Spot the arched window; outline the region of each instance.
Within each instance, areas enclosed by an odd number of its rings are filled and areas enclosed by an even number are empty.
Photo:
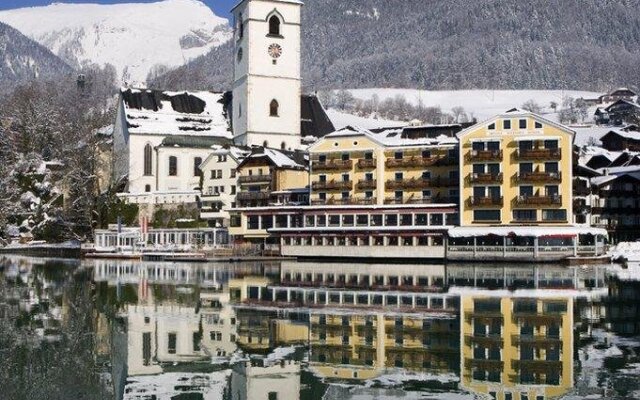
[[[197,176],[198,177],[202,176],[202,171],[200,170],[200,166],[202,163],[202,158],[200,157],[195,157],[194,160],[194,165],[193,176],[195,177]]]
[[[281,23],[279,18],[275,15],[274,15],[269,18],[269,34],[272,35],[280,36],[280,27]]]
[[[152,160],[153,152],[152,147],[150,144],[146,144],[144,148],[143,160],[144,166],[144,176],[148,176],[152,175]]]
[[[244,35],[244,28],[243,17],[241,13],[240,13],[238,17],[238,39],[242,39]]]
[[[278,100],[273,99],[270,104],[270,116],[274,117],[278,117],[279,115],[279,103],[276,101]]]
[[[178,170],[177,157],[174,156],[170,156],[169,159],[169,176],[177,176]]]

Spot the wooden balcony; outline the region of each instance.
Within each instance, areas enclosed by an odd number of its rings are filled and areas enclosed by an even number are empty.
[[[432,166],[438,162],[442,157],[438,156],[428,157],[420,157],[414,156],[412,157],[407,157],[400,159],[390,158],[385,161],[385,166],[388,168],[398,168],[417,167],[415,168],[423,167]]]
[[[481,359],[465,358],[465,362],[466,366],[471,367],[475,367],[486,370],[502,370],[504,366],[504,361],[500,360]]]
[[[410,178],[412,179],[392,180],[387,180],[385,183],[385,188],[389,190],[400,189],[418,189],[425,188],[429,186],[429,180],[420,178]]]
[[[353,181],[335,181],[324,181],[313,182],[312,185],[313,190],[351,190],[353,186]]]
[[[562,205],[562,196],[558,195],[534,195],[532,196],[519,196],[515,198],[515,204],[520,206],[521,205]]]
[[[542,335],[524,335],[513,334],[511,337],[512,344],[516,345],[523,344],[531,345],[535,347],[540,347],[559,346],[562,344],[562,340],[558,337],[550,337]]]
[[[312,205],[371,205],[376,204],[376,197],[364,198],[350,197],[348,198],[338,198],[340,199],[331,198],[324,200],[320,200],[318,199],[310,201]]]
[[[322,162],[320,161],[312,161],[312,170],[315,171],[340,170],[347,170],[352,168],[353,164],[353,160],[347,160],[333,159]]]
[[[561,149],[551,149],[535,148],[533,149],[529,149],[517,150],[515,154],[515,160],[526,161],[559,160],[561,160]]]
[[[541,313],[535,312],[523,312],[519,313],[514,313],[512,316],[513,322],[522,321],[532,322],[531,323],[537,326],[544,325],[559,324],[562,319],[562,314]]]
[[[362,190],[367,189],[376,189],[377,185],[377,181],[375,180],[359,180],[356,186],[357,188]]]
[[[272,178],[271,175],[248,175],[244,176],[240,176],[238,179],[238,184],[255,183],[270,183]]]
[[[499,161],[503,160],[503,154],[502,150],[471,150],[465,157],[466,161],[473,162]]]
[[[469,345],[474,344],[479,344],[483,346],[487,346],[494,345],[502,346],[504,340],[501,335],[471,335],[467,334],[469,335],[465,335],[465,344]]]
[[[530,372],[538,372],[543,373],[551,371],[558,371],[558,372],[562,370],[562,361],[546,360],[539,359],[537,360],[511,360],[513,370],[519,370],[523,369]]]
[[[486,207],[503,206],[503,196],[497,197],[488,197],[470,197],[467,203],[469,207]]]
[[[561,182],[561,173],[557,172],[526,172],[524,173],[519,173],[515,175],[516,182],[521,183],[557,183]]]
[[[501,173],[494,174],[490,173],[470,173],[467,180],[471,183],[481,183],[485,184],[492,183],[503,183],[503,174]]]
[[[377,163],[375,159],[359,159],[357,163],[358,168],[363,169],[370,169],[375,168]]]
[[[270,197],[270,193],[265,191],[259,191],[255,192],[239,192],[237,195],[237,200],[241,201],[254,200],[268,200]]]

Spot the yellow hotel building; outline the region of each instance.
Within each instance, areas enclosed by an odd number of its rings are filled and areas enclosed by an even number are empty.
[[[487,394],[497,400],[542,400],[559,397],[573,388],[573,297],[544,297],[540,298],[483,296],[474,294],[461,296],[461,341],[462,345],[461,364],[461,378],[462,386],[474,392]]]
[[[364,205],[458,203],[458,151],[457,140],[454,135],[460,130],[460,125],[447,125],[371,130],[348,127],[332,133],[320,139],[309,148],[311,167],[311,205]]]
[[[573,213],[572,166],[574,132],[567,127],[530,112],[514,109],[472,126],[458,133],[460,174],[459,188],[460,196],[459,210],[460,226],[449,230],[446,258],[450,260],[513,260],[558,261],[569,257],[588,256],[598,256],[605,253],[604,242],[606,231],[585,226],[572,226],[571,220]]]
[[[461,201],[460,208],[462,226],[508,224],[523,225],[532,224],[569,225],[572,212],[572,151],[574,132],[566,127],[526,111],[513,110],[459,132],[461,176],[460,185]]]

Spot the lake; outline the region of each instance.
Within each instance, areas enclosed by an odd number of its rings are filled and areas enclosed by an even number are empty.
[[[125,399],[129,400],[248,399],[487,399],[510,400],[640,398],[640,280],[633,267],[627,270],[617,266],[572,267],[531,264],[370,264],[313,262],[167,263],[114,260],[63,260],[5,256],[0,258],[0,399]]]

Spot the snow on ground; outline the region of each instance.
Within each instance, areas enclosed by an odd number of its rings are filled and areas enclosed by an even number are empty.
[[[544,108],[543,113],[551,113],[550,102],[555,102],[560,106],[564,97],[583,98],[595,98],[603,94],[589,91],[541,90],[467,90],[433,91],[410,89],[369,88],[371,89],[354,89],[349,91],[356,97],[364,100],[369,99],[376,93],[381,101],[387,98],[393,98],[398,95],[404,95],[407,101],[415,105],[421,103],[426,107],[432,107],[439,106],[444,112],[450,112],[452,108],[460,106],[464,108],[466,113],[472,115],[481,121],[494,115],[503,113],[509,109],[520,106],[529,100],[533,100]],[[555,121],[554,115],[544,116]],[[593,117],[591,113],[589,120]]]
[[[361,127],[367,129],[407,126],[408,122],[386,120],[384,119],[378,119],[361,117],[343,112],[333,109],[327,109],[327,114],[337,131],[347,126]]]
[[[275,361],[282,360],[294,354],[296,350],[296,346],[290,346],[288,347],[279,347],[274,349],[266,358],[266,360],[271,361]]]
[[[174,67],[182,65],[191,59],[207,53],[210,49],[226,42],[231,35],[227,20],[217,16],[202,2],[195,0],[165,0],[147,4],[142,3],[107,5],[54,3],[48,6],[24,8],[0,12],[0,21],[7,23],[38,42],[66,60],[76,64],[95,63],[100,65],[111,64],[116,67],[117,77],[125,82],[134,83],[144,83],[151,68],[159,64]]]
[[[368,387],[375,386],[380,386],[389,387],[400,386],[409,381],[419,381],[421,382],[436,381],[444,384],[449,383],[455,383],[460,381],[459,377],[453,373],[443,374],[417,373],[401,370],[397,372],[391,372],[366,381],[364,385]]]
[[[629,261],[636,262],[640,262],[640,242],[621,242],[611,249],[609,253],[613,260],[623,258]],[[637,276],[640,277],[640,275]]]

